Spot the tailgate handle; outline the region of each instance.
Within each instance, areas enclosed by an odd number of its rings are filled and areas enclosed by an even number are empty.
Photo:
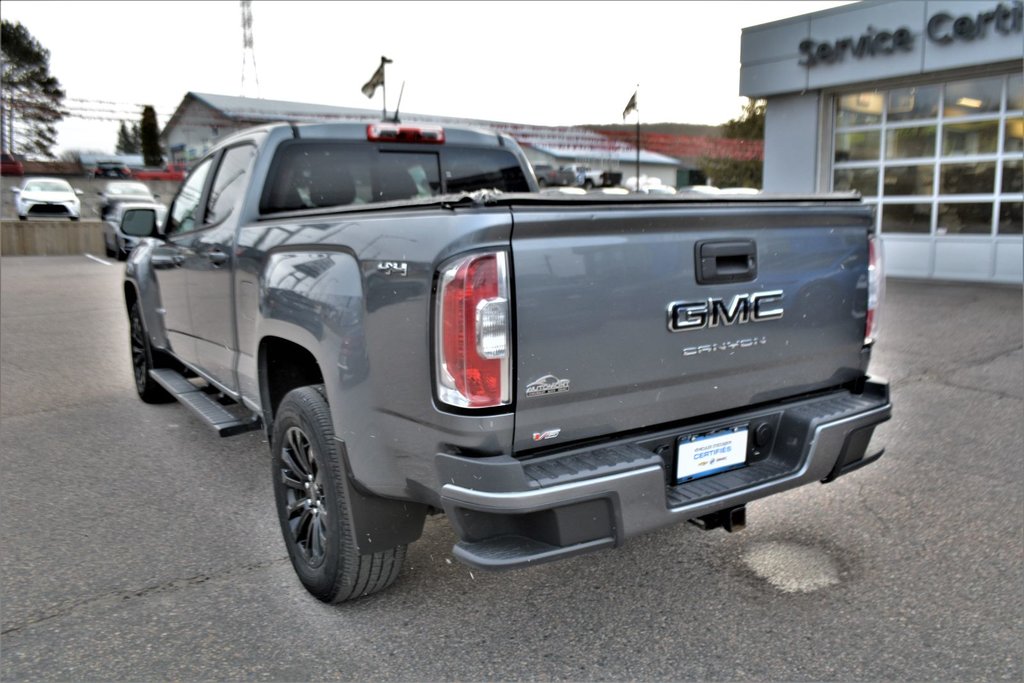
[[[720,240],[716,241],[700,241],[695,245],[696,276],[698,284],[731,283],[753,281],[757,275],[756,243],[752,240]]]

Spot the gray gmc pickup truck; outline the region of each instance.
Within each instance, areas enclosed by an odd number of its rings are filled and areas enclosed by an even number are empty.
[[[123,230],[142,239],[127,261],[124,288],[135,382],[144,402],[180,401],[223,436],[263,428],[269,440],[276,505],[287,550],[302,584],[321,601],[338,602],[379,591],[396,580],[408,545],[420,536],[426,515],[444,512],[458,536],[453,555],[474,568],[514,568],[621,545],[632,536],[689,519],[704,528],[740,529],[748,502],[808,483],[829,482],[880,457],[867,449],[874,427],[891,416],[888,384],[867,374],[883,281],[872,236],[872,212],[854,196],[541,196],[527,160],[512,138],[476,129],[384,123],[268,125],[226,139],[195,166],[170,205],[165,225],[144,205],[125,210]]]

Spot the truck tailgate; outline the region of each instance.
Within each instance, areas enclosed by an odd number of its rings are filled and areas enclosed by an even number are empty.
[[[627,209],[605,206],[515,207],[512,249],[516,335],[516,452],[670,423],[843,384],[861,376],[867,293],[867,237],[872,225],[871,209],[855,203],[745,203],[738,205],[677,204]]]

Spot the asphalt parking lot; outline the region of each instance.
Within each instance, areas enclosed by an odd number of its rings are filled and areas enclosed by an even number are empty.
[[[120,299],[121,265],[80,257],[4,257],[0,262],[0,680],[18,680],[979,680],[1024,679],[1024,373],[1021,288],[889,280],[883,332],[872,370],[893,381],[894,418],[877,430],[872,446],[888,449],[880,462],[827,486],[812,485],[752,504],[743,533],[704,532],[688,525],[661,530],[613,550],[511,573],[480,573],[455,562],[450,552],[454,537],[443,518],[430,518],[396,585],[380,595],[335,608],[318,603],[300,587],[285,556],[272,504],[267,447],[259,432],[218,440],[178,405],[152,406],[137,400],[130,371],[127,321]]]

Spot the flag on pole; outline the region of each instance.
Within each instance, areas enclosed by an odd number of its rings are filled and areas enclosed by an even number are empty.
[[[377,88],[385,84],[385,65],[394,61],[382,56],[380,65],[369,81],[362,86],[361,91],[367,98],[372,98]]]
[[[626,119],[631,112],[638,110],[637,99],[637,91],[635,91],[626,106],[623,112],[623,119]]]

